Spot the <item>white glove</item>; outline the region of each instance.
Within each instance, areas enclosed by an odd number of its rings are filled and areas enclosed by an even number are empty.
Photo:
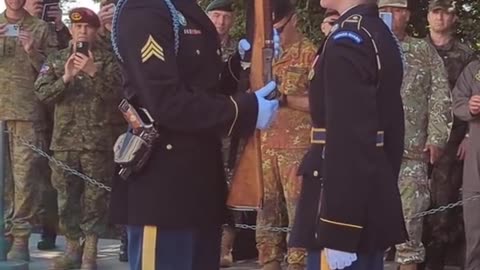
[[[352,263],[356,261],[358,256],[354,253],[345,252],[326,248],[324,250],[327,262],[331,270],[339,269],[343,269],[352,265]]]

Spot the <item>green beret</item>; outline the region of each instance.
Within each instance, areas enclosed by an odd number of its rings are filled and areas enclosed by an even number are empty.
[[[100,27],[100,20],[97,14],[91,10],[87,8],[83,8],[81,7],[79,8],[75,8],[69,11],[69,18],[72,24],[75,23],[87,23],[93,27],[98,28]]]
[[[215,10],[227,11],[228,12],[233,12],[233,0],[214,0],[207,6],[206,10],[207,12]]]

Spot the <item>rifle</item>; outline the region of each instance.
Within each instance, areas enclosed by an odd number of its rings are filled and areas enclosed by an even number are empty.
[[[271,0],[247,0],[247,33],[254,37],[248,40],[252,45],[251,63],[250,72],[250,89],[259,89],[273,79],[272,70],[272,64],[274,53],[272,16]],[[227,206],[234,210],[252,211],[263,208],[263,200],[264,190],[261,151],[261,142],[260,131],[256,130],[253,135],[248,139],[243,152],[235,169],[227,202]]]

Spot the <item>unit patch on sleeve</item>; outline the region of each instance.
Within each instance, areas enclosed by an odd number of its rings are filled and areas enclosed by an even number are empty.
[[[341,31],[335,34],[334,34],[333,38],[334,40],[347,39],[351,40],[357,44],[361,44],[363,42],[363,38],[358,34],[354,32],[350,31]]]

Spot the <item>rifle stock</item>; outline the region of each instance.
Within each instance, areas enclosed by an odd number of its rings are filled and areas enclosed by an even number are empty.
[[[256,130],[251,138],[249,138],[234,172],[229,195],[227,202],[228,207],[235,210],[247,210],[251,211],[263,208],[263,197],[264,193],[263,176],[261,152],[261,142],[260,131]],[[271,0],[249,0],[248,4],[253,5],[254,23],[250,24],[254,27],[253,36],[252,53],[250,75],[250,89],[259,89],[272,79],[272,62],[274,53],[272,16],[271,5]]]

